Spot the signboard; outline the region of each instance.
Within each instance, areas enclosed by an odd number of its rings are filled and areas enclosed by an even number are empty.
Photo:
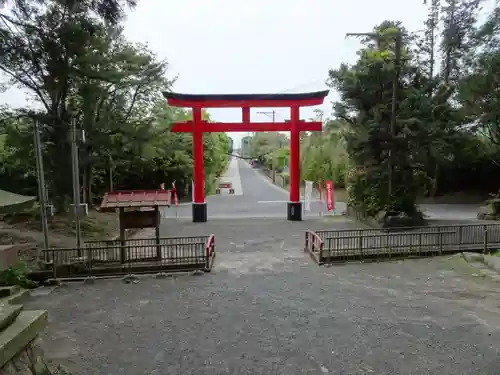
[[[135,210],[133,211],[123,211],[120,216],[121,225],[123,226],[123,229],[134,229],[151,228],[155,228],[159,219],[158,216],[159,212],[155,210],[145,211],[141,211]]]
[[[305,210],[307,211],[311,211],[311,200],[312,196],[313,182],[311,181],[306,180],[305,183],[304,199],[305,205]]]
[[[327,209],[328,211],[332,211],[334,208],[333,186],[333,182],[330,180],[326,181],[325,182],[325,187],[326,203]]]

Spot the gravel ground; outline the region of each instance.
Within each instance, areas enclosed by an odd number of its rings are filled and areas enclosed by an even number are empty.
[[[215,268],[211,274],[160,279],[145,276],[136,283],[126,284],[118,280],[98,280],[94,285],[72,284],[56,289],[47,296],[33,297],[25,308],[47,308],[50,314],[50,323],[44,337],[49,358],[70,368],[74,375],[247,374],[493,374],[500,374],[500,317],[498,285],[487,278],[479,277],[456,257],[373,264],[356,264],[320,268],[302,251],[304,229],[350,228],[356,225],[341,218],[290,223],[282,219],[259,219],[212,220],[204,224],[194,224],[189,221],[166,221],[162,235],[181,235],[215,233],[217,238],[217,256]]]

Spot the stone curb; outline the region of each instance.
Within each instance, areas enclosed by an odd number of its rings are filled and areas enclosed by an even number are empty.
[[[500,274],[500,258],[499,256],[479,254],[477,253],[463,252],[462,255],[465,260],[469,263],[482,263],[492,270]]]
[[[488,267],[497,272],[500,273],[500,256],[484,255],[484,262]]]
[[[461,254],[466,261],[470,263],[479,262],[484,263],[484,258],[483,254],[467,252],[462,252]]]

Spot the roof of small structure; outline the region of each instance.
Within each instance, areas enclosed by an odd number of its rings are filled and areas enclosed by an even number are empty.
[[[171,194],[170,190],[134,190],[130,191],[118,191],[105,193],[105,194],[101,203],[101,210],[107,210],[119,208],[130,208],[151,207],[160,206],[158,207],[170,206],[171,202]]]
[[[0,213],[13,212],[17,210],[22,210],[31,207],[36,199],[36,197],[28,196],[21,195],[2,190],[0,190]]]

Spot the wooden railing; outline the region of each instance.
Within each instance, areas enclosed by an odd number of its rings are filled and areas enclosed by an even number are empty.
[[[416,257],[447,254],[465,251],[486,253],[500,248],[500,224],[463,224],[462,225],[430,226],[414,228],[367,229],[320,231],[313,232],[315,236],[319,237],[323,243],[321,250],[313,250],[318,263],[345,262],[355,260],[365,260],[385,258],[408,257]],[[312,248],[307,243],[307,238],[311,238],[312,234],[306,235],[306,249]]]
[[[51,278],[59,278],[77,276],[124,274],[133,272],[142,273],[161,271],[203,270],[209,272],[212,267],[215,254],[215,235],[208,236],[176,237],[117,240],[105,240],[87,241],[81,249],[71,248],[51,248],[42,250],[46,269],[39,272],[52,272]]]

